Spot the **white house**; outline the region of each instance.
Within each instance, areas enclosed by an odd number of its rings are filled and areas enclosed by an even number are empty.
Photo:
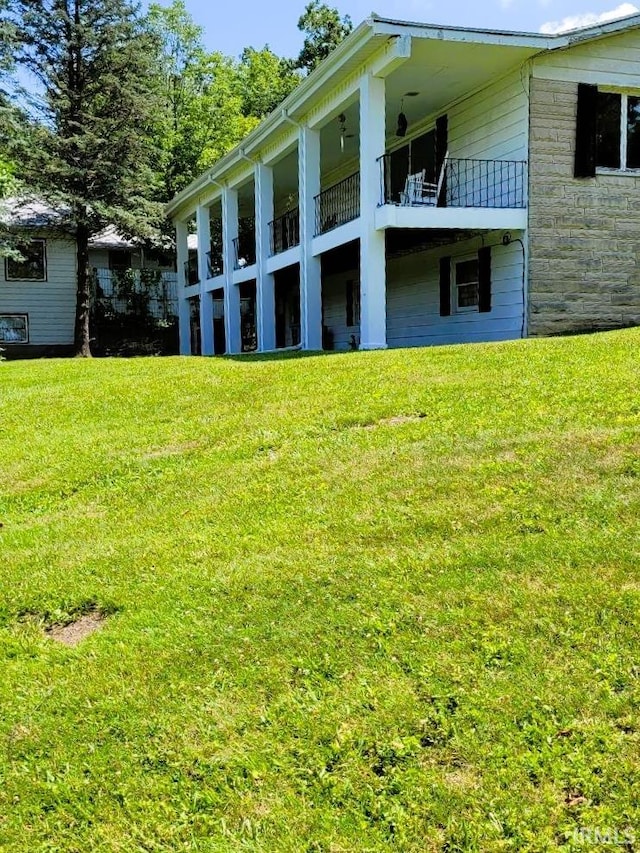
[[[556,36],[473,30],[396,21],[373,16],[363,23],[242,143],[176,197],[167,208],[176,225],[181,352],[211,354],[222,350],[213,329],[224,323],[224,350],[229,353],[300,345],[303,349],[403,346],[503,339],[640,322],[640,195],[640,15]],[[187,243],[195,225],[197,251],[190,262]]]
[[[0,275],[0,346],[9,356],[16,357],[66,354],[73,349],[76,302],[76,244],[72,226],[67,225],[61,212],[38,200],[15,199],[5,203],[4,219],[7,225],[20,236],[20,249],[23,261],[5,257]],[[110,227],[90,241],[89,260],[97,293],[118,307],[118,281],[126,273],[134,286],[145,288],[143,269],[157,271],[172,314],[176,309],[176,280],[173,255],[151,254]],[[152,311],[164,310],[164,306],[152,304]]]

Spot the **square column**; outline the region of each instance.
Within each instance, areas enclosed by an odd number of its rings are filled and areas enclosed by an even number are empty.
[[[213,355],[215,351],[213,329],[213,301],[210,293],[206,291],[206,284],[208,277],[208,260],[207,253],[210,249],[210,212],[208,207],[201,205],[196,210],[198,271],[200,284],[200,311],[201,349],[202,355]]]
[[[241,352],[240,290],[233,282],[233,274],[235,262],[234,241],[238,236],[238,192],[225,186],[223,191],[222,202],[223,241],[224,293],[224,314],[226,345],[226,354],[236,354]]]
[[[184,289],[186,285],[185,266],[188,260],[188,228],[187,221],[175,220],[176,236],[176,256],[178,291],[178,314],[179,336],[179,351],[181,355],[191,355],[191,348],[190,310],[189,301],[184,294]]]
[[[303,350],[322,350],[322,314],[321,263],[319,258],[312,255],[312,241],[315,234],[315,198],[320,192],[320,132],[303,126],[300,130],[299,141],[299,176],[300,250],[301,341]]]
[[[267,260],[270,255],[270,243],[269,224],[273,219],[274,210],[273,195],[273,169],[258,162],[255,169],[255,213],[256,235],[256,280],[257,334],[258,350],[263,352],[275,349],[275,284],[273,274],[269,274],[266,268]]]
[[[361,231],[360,244],[361,310],[360,349],[371,349],[386,348],[386,256],[384,231],[377,231],[375,227],[375,214],[380,194],[378,158],[385,154],[385,80],[367,73],[361,78],[360,89],[360,191]]]

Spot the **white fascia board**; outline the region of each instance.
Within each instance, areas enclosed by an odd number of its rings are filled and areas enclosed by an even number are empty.
[[[300,257],[301,251],[300,246],[296,246],[276,255],[269,257],[266,262],[266,267],[267,273],[272,274],[282,269],[300,262]]]
[[[377,230],[384,230],[390,228],[421,229],[454,229],[487,231],[508,229],[517,230],[525,230],[527,226],[527,209],[435,207],[428,206],[420,207],[403,207],[391,205],[385,205],[377,208],[375,215],[375,225]]]
[[[564,40],[564,44],[554,44],[552,48],[565,47],[569,47],[589,41],[602,38],[640,27],[640,14],[636,14],[605,23],[599,24],[591,27],[569,31],[559,35]]]
[[[223,289],[225,285],[226,277],[224,274],[222,274],[212,278],[208,278],[204,286],[204,292],[211,292],[215,290]]]
[[[537,50],[550,49],[559,37],[536,33],[472,29],[467,28],[433,25],[400,21],[389,19],[373,18],[372,28],[375,35],[397,36],[406,35],[413,37],[440,41],[474,43],[479,44],[509,46]]]
[[[255,263],[242,268],[234,270],[232,276],[233,284],[236,285],[255,280],[257,276],[256,264]]]
[[[312,239],[312,254],[316,257],[330,250],[360,238],[362,229],[360,217]]]

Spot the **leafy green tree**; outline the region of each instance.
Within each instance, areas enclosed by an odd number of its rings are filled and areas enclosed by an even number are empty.
[[[261,119],[273,111],[299,83],[301,78],[289,61],[278,56],[266,45],[261,51],[251,47],[245,48],[242,54],[239,69],[239,74],[243,101],[242,108],[245,116],[251,116]]]
[[[17,34],[16,66],[31,72],[38,84],[38,108],[25,144],[15,143],[22,177],[27,187],[52,203],[67,209],[77,237],[77,288],[75,342],[77,355],[90,356],[90,285],[88,250],[89,238],[111,222],[127,234],[150,235],[160,219],[160,205],[153,202],[156,188],[153,167],[157,152],[153,144],[158,103],[153,86],[155,43],[141,16],[138,5],[128,0],[9,0],[4,20]]]
[[[298,22],[298,29],[305,34],[305,38],[302,49],[295,63],[296,67],[310,72],[337,47],[352,30],[353,26],[351,19],[348,15],[341,17],[338,9],[329,6],[319,0],[310,0]]]
[[[168,200],[235,145],[296,86],[300,78],[288,62],[278,57],[267,46],[261,50],[246,48],[239,62],[219,52],[208,52],[204,49],[202,28],[195,24],[182,0],[175,0],[170,6],[151,4],[149,11],[150,27],[156,36],[160,51],[157,57],[160,95],[164,105],[160,144],[163,154],[163,199]]]

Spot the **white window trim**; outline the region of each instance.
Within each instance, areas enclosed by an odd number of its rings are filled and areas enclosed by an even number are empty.
[[[9,272],[9,258],[5,258],[5,281],[16,282],[36,282],[40,283],[48,281],[47,245],[47,240],[44,238],[29,238],[29,243],[40,243],[43,247],[43,278],[18,278],[10,277]]]
[[[29,344],[29,316],[27,313],[13,312],[0,312],[0,317],[17,317],[24,318],[26,338],[20,341],[13,341],[5,340],[0,336],[0,345],[4,344],[6,346],[19,346]]]
[[[479,261],[477,253],[473,253],[452,259],[451,266],[451,302],[452,314],[460,314],[479,313]],[[458,307],[458,289],[456,271],[458,265],[469,261],[475,261],[478,267],[478,300],[475,306]]]
[[[598,92],[618,95],[621,97],[620,136],[620,159],[621,167],[617,168],[596,166],[596,174],[605,175],[612,175],[637,177],[640,176],[640,168],[627,168],[627,148],[628,144],[627,133],[628,101],[628,97],[640,97],[640,91],[626,90],[622,90],[611,87],[611,88],[598,87]]]

